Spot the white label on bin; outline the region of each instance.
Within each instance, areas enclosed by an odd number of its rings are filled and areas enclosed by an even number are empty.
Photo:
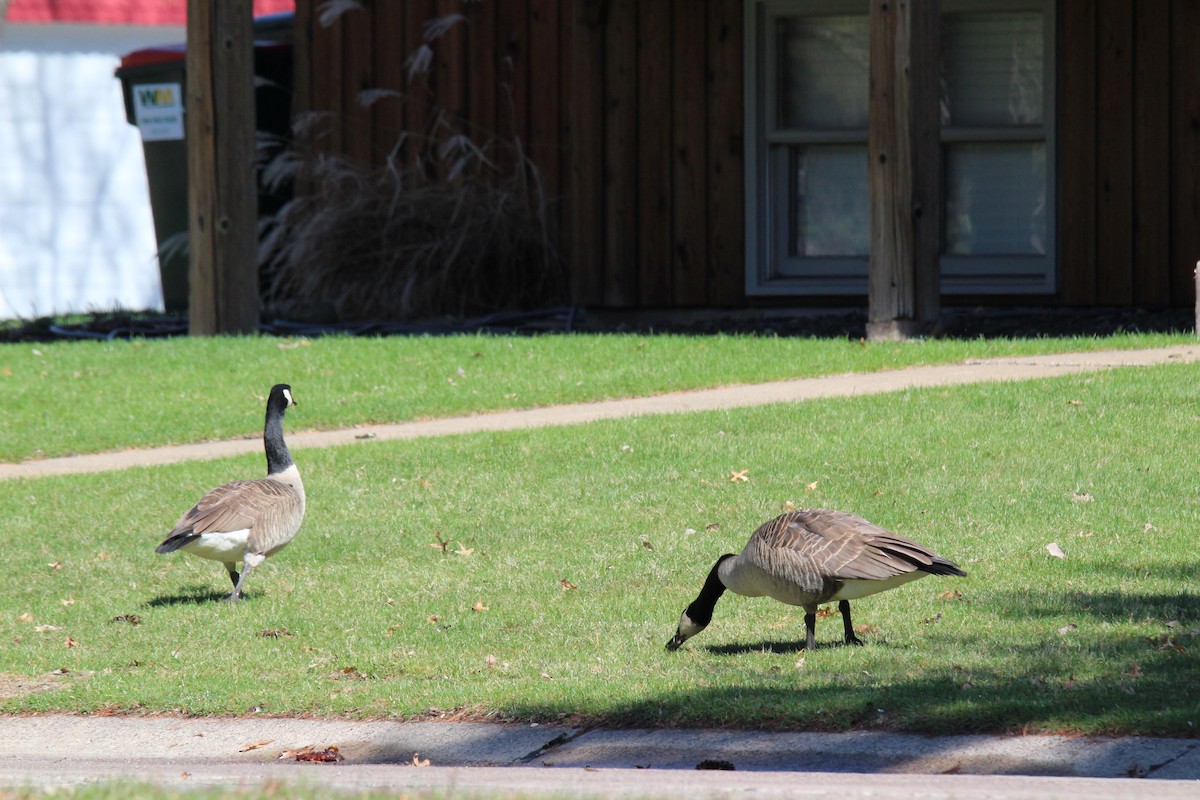
[[[180,83],[136,84],[131,87],[136,122],[144,141],[182,140],[184,136],[182,87]]]

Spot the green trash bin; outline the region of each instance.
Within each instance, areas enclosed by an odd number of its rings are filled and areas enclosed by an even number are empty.
[[[159,259],[164,308],[169,313],[186,313],[188,309],[188,255],[185,242],[188,229],[188,185],[184,111],[186,76],[186,47],[183,43],[137,50],[124,56],[115,74],[121,80],[127,121],[141,132]],[[289,135],[292,79],[291,14],[278,14],[255,19],[256,127],[260,136],[268,136],[280,143],[273,150],[278,153]],[[259,216],[277,210],[291,192],[267,193],[259,182]]]

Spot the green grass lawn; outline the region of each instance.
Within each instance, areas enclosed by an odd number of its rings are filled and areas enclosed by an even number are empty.
[[[401,718],[452,710],[477,718],[576,719],[628,725],[714,725],[798,729],[887,729],[934,732],[1041,731],[1192,736],[1200,719],[1200,601],[1195,592],[1200,513],[1190,486],[1199,468],[1195,366],[1174,365],[1015,384],[992,384],[668,417],[646,417],[578,426],[302,451],[299,462],[309,491],[309,514],[295,543],[254,572],[241,605],[217,602],[230,588],[221,566],[184,555],[156,556],[152,550],[182,510],[220,480],[261,473],[261,455],[152,469],[0,483],[7,578],[0,586],[0,676],[52,688],[0,700],[0,711],[252,713]],[[968,570],[966,579],[930,578],[854,604],[867,647],[843,648],[837,615],[818,621],[816,652],[804,653],[802,611],[769,600],[725,596],[709,629],[672,654],[663,648],[717,555],[739,548],[753,528],[789,502],[853,511],[928,545]],[[130,387],[130,397],[152,393],[163,408],[207,393],[181,380],[176,392]],[[296,391],[304,409],[340,403],[320,384]],[[507,343],[480,338],[463,349],[504,348]],[[291,358],[269,341],[263,359]],[[1046,553],[1050,541],[1062,547],[1064,560]]]
[[[905,343],[862,343],[847,340],[719,336],[584,335],[523,337],[475,336],[367,338],[331,337],[315,339],[213,338],[0,345],[0,461],[10,462],[69,454],[259,435],[266,393],[274,382],[292,383],[301,408],[289,418],[289,429],[326,429],[667,392],[700,387],[961,361],[968,358],[1109,348],[1135,348],[1194,342],[1193,336],[1148,334],[1095,338],[1015,340],[934,340]]]

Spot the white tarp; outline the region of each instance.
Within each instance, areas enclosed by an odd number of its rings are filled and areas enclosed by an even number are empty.
[[[122,54],[145,47],[185,41],[185,29],[89,25],[6,25],[0,32],[0,318],[29,318],[42,315],[119,309],[160,310],[162,306],[155,237],[141,142],[137,129],[126,121],[120,81],[113,76]]]

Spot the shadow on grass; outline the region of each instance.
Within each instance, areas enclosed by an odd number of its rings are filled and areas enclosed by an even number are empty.
[[[163,595],[150,599],[145,603],[146,607],[154,608],[184,605],[199,605],[227,601],[230,592],[217,591],[207,587],[195,586],[187,586],[179,593],[171,595]],[[242,600],[253,600],[252,595],[243,593]]]
[[[828,641],[796,668],[795,653],[803,651],[802,642],[765,640],[709,646],[691,643],[701,675],[684,678],[686,690],[648,693],[640,698],[595,695],[580,704],[593,710],[600,724],[639,727],[726,727],[791,731],[886,730],[932,734],[1033,733],[1140,735],[1191,738],[1200,736],[1200,636],[1192,633],[1194,624],[1186,623],[1152,635],[1111,635],[1103,626],[1085,625],[1065,636],[1026,634],[1015,640],[998,639],[991,631],[930,636],[912,656],[910,668],[886,654],[893,667],[870,668],[879,639],[860,650]],[[1071,604],[1116,622],[1127,620],[1131,611],[1152,608],[1183,612],[1184,619],[1200,610],[1194,596],[1094,594],[1084,600],[1064,593],[1040,600],[1034,594],[1004,599],[1012,615],[1038,614],[1043,601],[1052,614]],[[551,719],[576,709],[536,703],[500,709],[515,718]],[[663,650],[663,659],[677,658]]]
[[[1065,614],[1082,613],[1109,620],[1160,620],[1164,622],[1175,620],[1187,623],[1200,624],[1200,595],[1188,593],[1168,594],[1106,591],[1099,592],[1072,591],[1062,592],[994,593],[985,600],[1000,613],[1008,618],[1061,616]]]
[[[791,654],[804,652],[806,642],[803,638],[791,641],[765,640],[749,643],[717,645],[702,645],[701,649],[709,653],[728,656],[752,653]],[[840,640],[832,641],[822,641],[818,639],[815,649],[817,651],[847,647],[846,643]],[[873,640],[872,644],[881,644],[881,640]]]

